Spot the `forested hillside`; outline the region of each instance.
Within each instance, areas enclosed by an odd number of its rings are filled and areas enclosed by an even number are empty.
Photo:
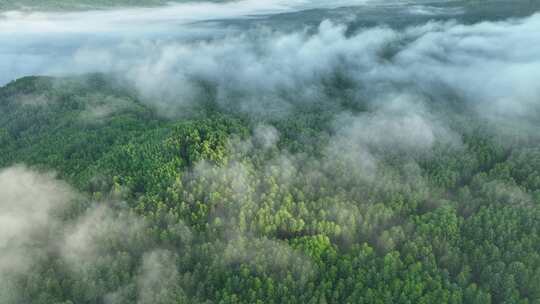
[[[108,0],[0,0],[0,304],[189,304],[371,303],[540,304],[540,12],[540,0],[226,0],[222,1]]]
[[[424,123],[398,107],[379,117],[368,104],[341,101],[304,105],[292,109],[288,115],[257,117],[215,103],[212,98],[186,107],[174,115],[163,115],[131,93],[131,88],[100,74],[66,78],[26,77],[0,88],[0,167],[9,168],[0,172],[0,204],[8,241],[0,265],[0,298],[2,303],[461,303],[540,303],[540,151],[537,134],[525,123],[508,127],[478,118],[465,102],[427,103],[425,111],[446,119],[452,131],[440,130],[434,138],[422,133],[403,138],[397,130]],[[346,112],[353,117],[367,117],[362,124],[341,116]],[[331,85],[346,91],[347,81],[338,79]],[[27,230],[9,229],[19,225]]]

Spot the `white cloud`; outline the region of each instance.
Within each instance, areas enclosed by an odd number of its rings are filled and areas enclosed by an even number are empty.
[[[48,239],[51,228],[56,224],[52,217],[52,213],[65,206],[69,201],[75,197],[75,193],[65,184],[55,179],[54,175],[38,173],[29,170],[22,166],[15,166],[0,171],[0,299],[8,301],[17,299],[16,289],[12,286],[14,277],[21,275],[32,269],[33,265],[40,259],[42,254],[49,244]]]

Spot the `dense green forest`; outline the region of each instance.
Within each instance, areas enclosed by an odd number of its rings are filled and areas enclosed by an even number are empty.
[[[429,111],[447,117],[456,139],[435,138],[431,146],[386,145],[369,139],[364,156],[352,152],[359,150],[333,122],[344,111],[360,116],[371,111],[367,105],[348,102],[302,105],[283,116],[257,118],[207,100],[181,109],[177,114],[165,117],[132,94],[130,89],[98,74],[71,78],[26,77],[0,88],[0,167],[9,168],[0,173],[0,181],[5,184],[21,175],[52,186],[47,191],[62,189],[66,203],[49,208],[49,218],[35,231],[11,242],[13,257],[25,258],[31,272],[1,264],[0,299],[2,303],[423,303],[540,303],[540,151],[537,133],[526,123],[509,127],[478,118],[465,103],[429,104]],[[45,194],[30,197],[38,203]],[[13,195],[23,202],[24,192]],[[11,194],[2,188],[0,197]]]

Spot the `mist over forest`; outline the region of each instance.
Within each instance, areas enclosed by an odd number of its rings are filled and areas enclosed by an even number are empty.
[[[540,2],[536,0],[437,1],[319,0],[149,1],[5,1],[0,0],[0,293],[0,303],[116,304],[139,303],[540,303],[540,42]]]

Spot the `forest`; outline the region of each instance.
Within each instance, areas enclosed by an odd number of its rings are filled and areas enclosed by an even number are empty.
[[[373,26],[345,16],[353,9],[333,9],[330,18],[312,23],[320,11],[282,14],[266,19],[238,19],[231,13],[223,35],[196,37],[189,31],[221,33],[214,17],[178,28],[188,31],[186,41],[160,26],[163,9],[148,18],[148,31],[128,40],[140,28],[124,16],[75,13],[54,22],[59,15],[0,15],[0,84],[0,121],[0,304],[100,304],[367,303],[540,304],[540,83],[540,14],[501,18],[501,12],[485,17],[452,8],[406,6],[407,14],[449,14],[453,20],[425,20],[420,17],[403,29],[399,18],[389,25]],[[104,27],[94,33],[85,23],[101,15]],[[296,26],[299,21],[305,28],[291,33],[285,25]],[[401,5],[392,14],[404,16]]]
[[[211,103],[194,107],[188,118],[165,119],[124,90],[111,86],[108,77],[97,74],[73,78],[27,77],[8,84],[0,90],[2,116],[0,120],[1,166],[7,168],[0,174],[3,217],[15,214],[12,225],[26,226],[22,231],[7,232],[7,253],[2,253],[2,303],[537,303],[540,299],[540,151],[537,137],[532,133],[511,143],[479,121],[468,117],[459,104],[450,109],[432,109],[454,116],[459,125],[461,144],[436,139],[430,147],[397,145],[366,141],[369,150],[358,156],[348,140],[331,125],[330,118],[340,111],[301,108],[290,117],[261,122],[221,109]],[[18,261],[4,264],[10,256]],[[24,272],[17,264],[32,268]]]

